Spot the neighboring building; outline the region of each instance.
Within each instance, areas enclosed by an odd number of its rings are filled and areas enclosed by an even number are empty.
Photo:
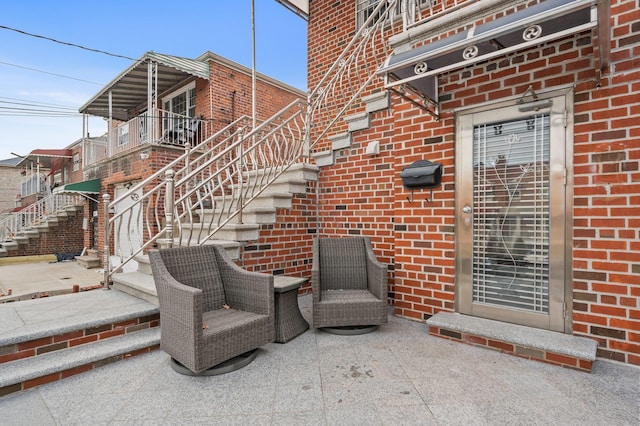
[[[22,169],[17,167],[20,157],[13,158],[4,160],[0,160],[0,218],[2,218],[5,214],[10,212],[15,208],[19,206],[20,192],[20,185],[22,178]]]
[[[209,149],[217,140],[211,138],[226,127],[231,132],[251,130],[253,105],[252,70],[248,68],[210,52],[205,53],[196,59],[191,59],[148,52],[119,75],[79,109],[81,113],[105,118],[108,122],[106,139],[83,141],[82,168],[85,181],[99,180],[100,196],[109,195],[111,201],[121,200],[112,210],[121,212],[129,207],[158,181],[154,174],[175,159],[192,150]],[[256,119],[258,124],[294,101],[306,97],[304,92],[262,74],[256,72]],[[125,227],[120,227],[112,237],[113,252],[125,256],[138,250],[154,226],[138,215]],[[87,210],[92,211],[90,220],[97,220],[97,237],[85,239],[93,241],[92,247],[102,249],[104,238],[104,209],[92,204]],[[132,188],[136,193],[124,196]]]
[[[327,99],[343,106],[356,95],[343,117],[326,131],[327,107],[314,116],[312,154],[322,171],[319,176],[317,236],[370,235],[378,257],[391,264],[389,293],[396,315],[424,321],[441,312],[454,312],[591,338],[599,341],[598,357],[640,365],[640,60],[640,17],[637,1],[544,0],[461,1],[410,1],[392,10],[376,1],[336,2],[311,1],[296,9],[308,11],[309,88],[325,87],[314,95],[331,92]],[[420,159],[442,164],[442,185],[411,191],[403,186],[402,171]],[[338,61],[346,73],[333,79],[331,67]],[[340,56],[354,39],[350,52]]]

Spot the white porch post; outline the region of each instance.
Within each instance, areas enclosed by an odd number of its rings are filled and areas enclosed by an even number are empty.
[[[112,157],[113,153],[112,144],[113,140],[112,135],[113,137],[113,130],[112,125],[113,121],[112,112],[112,92],[113,91],[109,90],[108,97],[108,125],[107,140],[108,138],[107,146],[108,158]]]
[[[148,143],[151,143],[157,140],[159,121],[157,109],[157,64],[150,59],[148,63],[147,76],[147,116],[146,123],[147,127]]]

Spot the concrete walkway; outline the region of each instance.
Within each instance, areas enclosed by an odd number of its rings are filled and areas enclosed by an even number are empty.
[[[55,262],[55,256],[46,257],[40,256],[45,260],[26,262],[20,262],[21,257],[0,259],[0,294],[7,294],[11,288],[11,296],[0,297],[0,302],[9,299],[27,299],[33,296],[38,297],[42,292],[51,295],[71,292],[75,284],[82,288],[99,285],[103,277],[99,269],[86,269],[74,261]]]
[[[389,316],[389,324],[373,333],[361,336],[337,336],[311,329],[286,344],[268,344],[261,349],[258,358],[244,369],[224,375],[211,377],[191,377],[179,375],[170,368],[168,357],[161,349],[33,389],[0,398],[0,422],[4,425],[161,425],[197,424],[250,425],[538,425],[640,425],[640,368],[597,360],[592,374],[551,366],[429,336],[425,325]],[[299,298],[303,314],[310,321],[310,295]],[[96,297],[103,297],[103,290],[96,290]]]

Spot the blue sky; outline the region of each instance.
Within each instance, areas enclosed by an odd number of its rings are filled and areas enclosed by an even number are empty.
[[[251,68],[251,0],[218,0],[174,2],[139,0],[132,1],[114,0],[107,2],[80,1],[18,0],[3,2],[0,25],[69,43],[137,59],[148,51],[193,58],[210,51]],[[19,108],[32,109],[44,103],[47,110],[75,111],[115,77],[130,65],[132,61],[61,44],[0,28],[0,159],[13,158],[12,152],[23,155],[38,148],[64,148],[82,136],[82,121],[80,117],[15,116]],[[306,90],[306,22],[273,0],[255,0],[256,50],[256,70],[300,89]],[[106,126],[102,119],[90,121],[89,132],[95,137],[105,132]]]

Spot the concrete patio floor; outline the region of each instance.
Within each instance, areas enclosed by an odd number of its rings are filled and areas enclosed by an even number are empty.
[[[244,369],[221,376],[193,377],[179,375],[170,368],[168,354],[158,350],[20,393],[0,398],[0,423],[7,425],[175,425],[183,424],[292,425],[586,425],[640,425],[640,368],[597,360],[592,374],[556,367],[429,336],[425,325],[390,316],[389,324],[370,334],[359,336],[335,336],[312,328],[286,344],[268,344],[261,349],[257,359]],[[303,315],[310,321],[310,295],[299,298]]]

